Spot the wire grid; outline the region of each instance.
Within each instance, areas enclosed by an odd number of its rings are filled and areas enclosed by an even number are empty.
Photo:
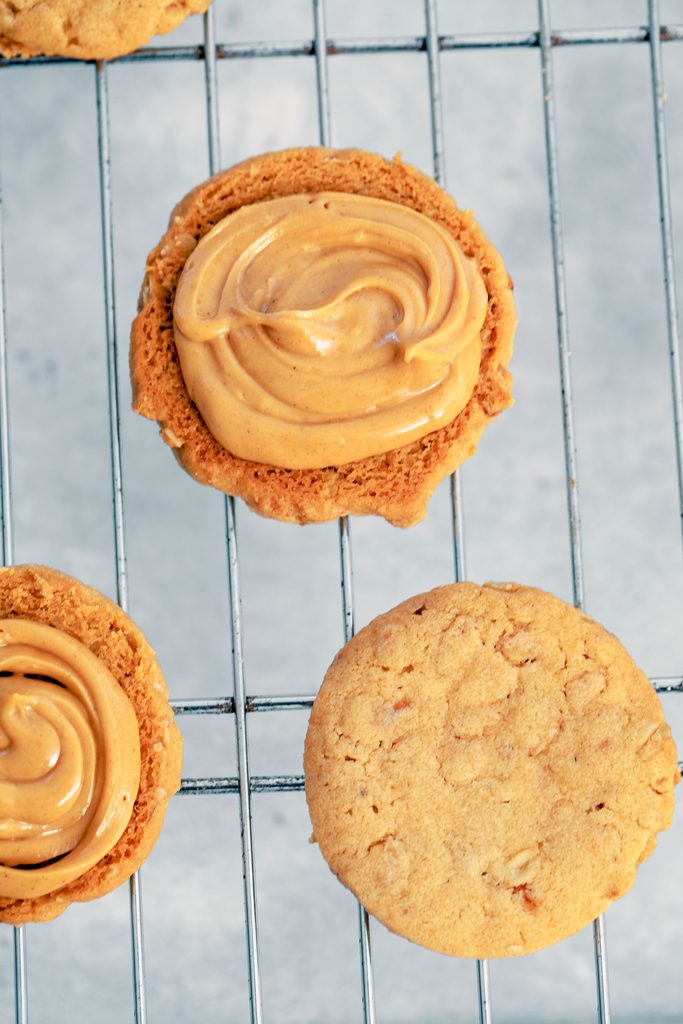
[[[338,54],[423,52],[427,55],[434,178],[446,187],[440,71],[440,52],[497,48],[538,48],[540,55],[549,202],[564,440],[567,505],[574,603],[584,607],[580,507],[571,384],[552,55],[554,46],[643,43],[649,46],[663,267],[664,300],[666,305],[681,525],[683,530],[683,391],[667,151],[664,85],[661,54],[662,42],[683,41],[683,25],[661,26],[658,0],[648,0],[648,24],[639,28],[551,31],[549,0],[538,0],[538,31],[457,36],[438,34],[437,0],[424,0],[425,36],[375,39],[333,40],[326,36],[324,0],[312,0],[313,39],[287,43],[224,44],[216,42],[213,7],[204,16],[204,45],[146,47],[117,61],[198,60],[204,61],[209,173],[214,174],[220,167],[217,61],[236,58],[306,56],[315,58],[320,144],[332,145],[327,59]],[[240,810],[250,1017],[253,1024],[263,1022],[251,810],[251,793],[299,791],[304,788],[303,775],[250,775],[246,718],[248,713],[310,709],[315,695],[247,696],[245,688],[241,629],[238,549],[234,498],[224,498],[232,645],[233,697],[171,701],[176,715],[234,715],[237,745],[238,776],[183,779],[180,794],[238,793]],[[127,611],[128,599],[125,534],[124,478],[122,469],[110,154],[107,62],[97,62],[94,66],[97,118],[114,546],[118,602]],[[13,561],[11,469],[2,235],[2,194],[0,186],[0,540],[3,565]],[[129,880],[134,1005],[136,1024],[147,1022],[141,880],[139,871]],[[338,521],[344,643],[354,634],[353,568],[350,525],[346,516]],[[359,947],[362,1017],[365,1024],[374,1024],[376,1016],[368,913],[359,904]],[[611,1022],[604,919],[594,922],[597,1020],[602,1024]],[[27,943],[23,927],[14,928],[15,1017],[18,1024],[28,1024]],[[454,567],[455,580],[466,578],[462,485],[458,473],[451,479]],[[478,961],[476,967],[480,1024],[492,1024],[488,962]],[[683,675],[650,678],[659,693],[683,692]],[[0,67],[63,63],[65,58],[36,58],[20,61],[0,59]]]

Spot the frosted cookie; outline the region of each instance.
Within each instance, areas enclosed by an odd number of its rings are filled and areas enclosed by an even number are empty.
[[[53,0],[0,0],[0,54],[9,57],[28,57],[42,54],[50,56],[56,55],[85,60],[98,59],[111,59],[130,52],[147,42],[152,36],[172,31],[190,15],[207,10],[210,0],[138,0],[133,4],[126,0]]]
[[[465,584],[442,587],[407,601],[373,621],[343,648],[332,663],[313,708],[305,744],[306,794],[315,837],[331,869],[387,928],[433,950],[456,956],[499,957],[524,954],[543,948],[581,929],[632,886],[637,866],[654,851],[657,833],[672,822],[674,784],[679,778],[674,744],[655,691],[615,637],[585,615],[543,591],[511,584]]]
[[[189,193],[173,211],[166,234],[149,256],[131,343],[132,408],[161,425],[161,435],[193,478],[241,498],[262,515],[303,523],[327,520],[342,514],[376,513],[403,527],[422,519],[434,487],[472,454],[486,425],[511,402],[510,361],[516,319],[510,281],[501,258],[468,212],[462,211],[434,181],[409,165],[360,150],[291,149],[255,157],[218,174]]]
[[[42,566],[18,566],[0,569],[0,921],[12,924],[53,919],[71,903],[104,895],[127,879],[142,864],[159,835],[168,799],[179,788],[182,744],[167,698],[167,689],[152,648],[119,606],[77,580]]]

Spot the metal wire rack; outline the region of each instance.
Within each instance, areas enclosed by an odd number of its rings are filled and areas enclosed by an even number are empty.
[[[584,602],[580,507],[572,400],[553,75],[553,48],[561,46],[594,46],[604,44],[643,44],[649,48],[663,266],[663,290],[667,317],[679,499],[683,518],[683,399],[678,308],[676,293],[661,45],[683,41],[683,24],[661,25],[658,0],[648,0],[648,24],[639,27],[559,31],[550,28],[549,0],[538,0],[538,30],[527,32],[439,35],[437,23],[437,0],[424,0],[424,35],[365,39],[331,39],[326,36],[324,0],[312,0],[314,37],[292,42],[223,43],[216,41],[213,8],[204,17],[204,45],[145,47],[116,62],[200,61],[204,64],[209,173],[220,167],[217,61],[239,58],[313,57],[315,61],[320,144],[332,145],[327,59],[342,54],[425,53],[428,67],[434,176],[441,185],[446,185],[440,66],[441,52],[498,48],[530,48],[539,50],[547,165],[547,174],[564,439],[567,504],[574,602],[580,608]],[[183,795],[231,793],[239,795],[250,1016],[253,1024],[263,1022],[251,794],[303,790],[302,775],[253,776],[250,771],[247,732],[248,714],[311,708],[315,695],[250,696],[246,694],[243,665],[238,549],[233,498],[224,499],[231,621],[233,696],[208,700],[173,700],[176,715],[230,715],[234,717],[237,745],[237,777],[184,778],[181,789]],[[118,601],[125,610],[128,605],[124,485],[121,454],[120,393],[117,356],[119,341],[115,309],[116,272],[113,241],[107,62],[93,65],[98,131],[99,173],[115,562]],[[0,531],[3,565],[13,561],[12,498],[2,236],[2,204],[0,200]],[[130,909],[135,1018],[138,1024],[147,1021],[141,885],[137,874],[130,880]],[[344,642],[354,633],[353,569],[350,524],[344,517],[338,523]],[[370,1024],[376,1021],[369,919],[359,905],[359,923],[362,1021]],[[598,1022],[611,1022],[605,933],[602,918],[593,923]],[[22,927],[14,929],[15,1018],[18,1024],[27,1024],[29,1012],[26,936]],[[454,571],[456,581],[466,578],[465,537],[460,479],[456,473],[451,482]],[[480,1024],[491,1024],[494,1018],[489,991],[488,964],[482,960],[475,965]],[[683,675],[651,678],[652,684],[659,693],[683,692]],[[24,61],[0,59],[0,66],[12,69],[65,62],[65,58],[35,58]]]

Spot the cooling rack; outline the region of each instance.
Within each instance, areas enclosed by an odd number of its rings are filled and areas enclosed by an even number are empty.
[[[220,169],[217,62],[237,58],[305,57],[314,60],[320,144],[332,144],[327,62],[341,54],[424,53],[427,62],[434,177],[446,187],[440,61],[442,51],[530,48],[538,51],[543,100],[547,178],[564,443],[568,525],[574,602],[583,608],[584,595],[580,505],[571,382],[553,74],[553,48],[564,46],[597,46],[603,44],[642,44],[649,49],[663,272],[662,293],[667,319],[679,501],[683,515],[683,399],[667,149],[662,44],[683,42],[683,25],[661,25],[658,0],[648,0],[648,24],[639,27],[557,31],[550,28],[549,0],[538,0],[538,29],[530,32],[486,33],[462,36],[438,34],[437,0],[425,0],[423,35],[364,39],[331,39],[326,34],[324,0],[312,0],[313,38],[293,42],[223,43],[216,40],[213,8],[204,17],[204,43],[198,46],[163,45],[141,49],[117,62],[200,61],[204,66],[209,172]],[[220,715],[234,718],[238,769],[236,777],[184,778],[180,794],[236,794],[239,806],[244,886],[244,918],[251,1022],[258,1024],[265,1020],[263,1012],[251,799],[253,793],[303,790],[301,775],[252,775],[249,762],[247,716],[310,708],[314,695],[251,696],[246,693],[240,610],[239,563],[234,499],[225,498],[225,528],[231,620],[233,695],[225,698],[173,700],[176,715]],[[107,63],[93,64],[98,130],[99,175],[114,546],[118,602],[128,609],[124,478],[121,455],[119,343],[127,344],[126,332],[118,332],[115,302],[116,272],[113,235]],[[3,564],[13,560],[11,461],[3,272],[0,293],[0,507]],[[138,874],[130,881],[130,910],[135,1019],[140,1024],[147,1021],[141,888]],[[339,640],[347,641],[354,633],[353,563],[349,521],[341,518],[338,529],[343,627]],[[359,905],[360,1018],[366,1024],[376,1021],[370,925],[366,911]],[[602,919],[596,920],[593,931],[597,1003],[596,1019],[602,1024],[611,1022],[605,930]],[[26,1024],[29,1018],[29,980],[25,929],[13,929],[16,1024]],[[456,473],[451,482],[452,530],[455,580],[466,578],[464,517],[460,478]],[[479,961],[475,976],[480,1023],[489,1024],[496,1019],[490,998],[488,963]],[[683,677],[659,676],[651,680],[658,693],[683,692]],[[26,61],[0,61],[5,70],[62,62],[62,58],[37,58]]]

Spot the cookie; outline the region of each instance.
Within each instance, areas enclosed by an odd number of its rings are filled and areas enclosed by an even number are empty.
[[[522,955],[545,947],[583,928],[633,885],[637,866],[654,851],[657,833],[671,824],[674,786],[679,777],[674,744],[655,691],[614,636],[581,612],[542,591],[513,584],[462,585],[445,586],[409,600],[374,620],[341,650],[330,667],[313,708],[305,744],[306,793],[315,838],[332,871],[389,930],[448,955],[483,958]]]
[[[71,903],[102,896],[129,878],[149,854],[160,832],[168,800],[179,787],[183,744],[168,703],[166,685],[153,651],[141,632],[118,605],[73,578],[46,567],[26,565],[0,569],[0,921],[12,924],[53,919]]]
[[[486,425],[511,403],[511,379],[507,370],[516,322],[510,279],[501,258],[469,213],[461,210],[434,181],[399,159],[391,161],[365,151],[306,148],[263,154],[221,172],[189,193],[172,212],[167,232],[148,258],[137,317],[133,323],[130,356],[134,411],[159,422],[162,436],[181,464],[198,481],[240,497],[261,515],[302,523],[325,521],[347,513],[380,515],[396,525],[409,526],[423,517],[435,486],[473,453]],[[458,288],[472,267],[481,284],[483,300],[473,379],[454,418],[431,430],[429,416],[422,420],[423,437],[408,433],[419,417],[409,417],[400,427],[411,440],[370,455],[325,463],[325,448],[309,464],[298,454],[296,462],[274,462],[241,455],[220,442],[193,400],[184,374],[187,369],[177,342],[188,319],[203,332],[207,321],[186,315],[192,304],[181,295],[186,265],[195,278],[216,278],[216,267],[191,269],[202,248],[222,244],[216,234],[232,228],[231,222],[287,196],[301,204],[310,201],[319,211],[371,200],[420,219],[462,254]],[[254,347],[246,342],[235,388],[242,395],[254,390],[253,403],[260,417],[266,398],[284,409],[278,428],[292,421],[286,388],[295,377],[302,396],[303,419],[316,420],[321,407],[333,409],[365,394],[366,377],[340,377],[328,403],[328,383],[337,370],[323,371],[318,383],[313,373],[316,352],[341,339],[353,350],[356,325],[331,312],[314,341],[315,352],[302,350],[301,323],[312,311],[304,304],[283,345],[276,349],[263,381],[244,374],[244,362],[253,359]],[[279,329],[294,316],[290,309],[271,311],[268,290],[271,274],[266,282],[247,282],[255,300],[247,313],[260,330],[267,319]],[[326,259],[332,255],[320,240],[327,228],[321,217],[319,230],[297,235],[290,252],[294,266],[304,252],[317,247]],[[231,353],[215,350],[216,377],[227,376],[236,365]],[[390,332],[376,345],[358,351],[359,373],[368,354],[381,361]],[[386,314],[385,293],[380,295],[376,310],[369,307],[363,323]],[[400,271],[409,278],[422,258],[411,252]],[[251,427],[246,425],[234,445],[249,453]],[[462,384],[473,366],[472,348],[467,349],[467,372],[458,370]],[[326,426],[329,443],[335,444],[335,412]],[[386,403],[371,398],[368,413],[384,412]],[[298,357],[282,374],[284,349]],[[391,373],[399,362],[412,360],[413,350],[390,363]],[[434,362],[441,358],[439,342],[430,349]],[[199,383],[207,379],[201,369],[195,374]],[[423,304],[431,312],[432,291]],[[420,368],[427,373],[429,359],[424,358]],[[344,294],[358,287],[350,280]],[[368,239],[365,227],[356,236]],[[217,324],[227,336],[229,325]],[[375,244],[367,242],[365,257]],[[402,391],[412,395],[410,383]]]
[[[0,0],[0,53],[6,57],[29,57],[37,55],[60,56],[84,60],[111,59],[130,52],[147,42],[152,36],[172,31],[190,15],[205,11],[212,0],[136,0],[135,4],[120,0],[48,0]]]

